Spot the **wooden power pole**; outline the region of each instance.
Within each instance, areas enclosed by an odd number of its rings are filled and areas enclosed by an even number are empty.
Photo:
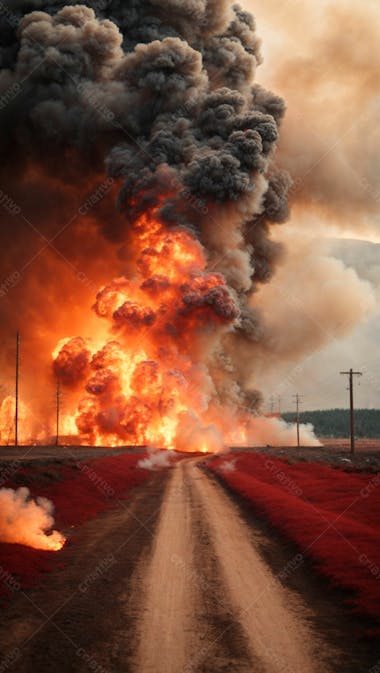
[[[16,337],[16,352],[15,375],[15,446],[18,447],[18,427],[19,405],[19,361],[20,339],[20,334],[17,330]]]
[[[60,384],[59,380],[57,380],[56,391],[56,436],[55,445],[58,446],[59,444],[59,428],[60,406]]]
[[[350,406],[350,431],[351,453],[354,454],[355,452],[355,435],[354,412],[354,407],[353,384],[353,376],[362,376],[362,372],[354,372],[352,368],[347,372],[340,372],[341,375],[348,375],[349,377]]]
[[[300,431],[299,427],[300,423],[299,414],[299,406],[301,401],[301,397],[298,393],[293,396],[296,404],[296,416],[297,436],[297,447],[301,446],[300,445]]]

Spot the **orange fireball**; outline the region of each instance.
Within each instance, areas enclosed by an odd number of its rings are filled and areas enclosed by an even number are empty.
[[[220,274],[205,271],[207,263],[201,244],[188,232],[180,229],[168,231],[151,212],[144,215],[135,226],[138,272],[128,277],[118,277],[98,291],[93,308],[96,314],[108,323],[109,338],[97,349],[91,341],[78,336],[61,340],[53,356],[54,372],[64,387],[77,391],[78,403],[73,415],[80,441],[93,444],[109,445],[128,444],[161,446],[199,451],[192,440],[183,442],[183,432],[187,436],[209,426],[209,400],[215,391],[207,362],[212,360],[215,337],[220,339],[239,316],[235,300]]]

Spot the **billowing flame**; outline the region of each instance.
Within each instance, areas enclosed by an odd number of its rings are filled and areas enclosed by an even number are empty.
[[[3,400],[0,409],[0,442],[7,445],[13,443],[15,430],[15,399],[14,395],[7,395]],[[20,429],[20,440],[24,443],[30,442],[33,429],[33,425],[29,408],[22,400],[19,400],[18,416]]]
[[[134,271],[117,278],[98,291],[92,310],[108,325],[109,338],[102,341],[96,333],[91,339],[78,336],[61,340],[53,354],[54,373],[76,404],[74,412],[63,417],[62,428],[72,433],[74,423],[78,441],[95,445],[145,445],[191,452],[218,453],[228,444],[266,443],[295,444],[295,431],[276,419],[260,419],[246,411],[238,396],[233,400],[229,390],[220,395],[218,357],[223,339],[237,324],[240,316],[236,299],[221,274],[208,271],[206,255],[199,241],[188,230],[161,225],[157,211],[146,212],[135,224],[131,257],[135,262]],[[305,443],[315,443],[316,439],[305,434]]]
[[[43,540],[43,544],[47,546],[39,547],[37,548],[41,548],[52,551],[58,551],[63,548],[65,543],[66,539],[62,534],[57,531],[53,531],[52,535],[45,536]]]
[[[108,323],[110,338],[102,343],[80,337],[62,338],[53,354],[55,374],[66,388],[77,393],[77,407],[74,415],[76,430],[81,440],[96,445],[134,444],[160,446],[173,449],[199,451],[199,438],[204,452],[219,450],[224,443],[217,420],[222,410],[211,404],[214,391],[206,356],[212,355],[213,347],[238,316],[236,304],[221,274],[206,272],[206,261],[202,247],[188,231],[177,229],[169,230],[161,225],[152,212],[144,215],[135,226],[135,242],[136,274],[117,278],[98,291],[93,308],[97,315]],[[63,426],[72,429],[72,417],[63,418]]]

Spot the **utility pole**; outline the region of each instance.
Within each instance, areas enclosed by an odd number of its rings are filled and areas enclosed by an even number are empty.
[[[56,389],[56,436],[55,445],[58,446],[59,444],[59,427],[60,405],[60,384],[59,380],[57,380]]]
[[[299,406],[301,401],[301,397],[297,392],[294,396],[293,394],[293,399],[295,400],[296,406],[296,416],[297,436],[297,446],[299,449],[300,443],[300,432],[299,427],[300,423],[299,414]]]
[[[281,396],[279,396],[277,397],[278,405],[278,413],[280,417],[281,415]]]
[[[349,377],[350,404],[350,436],[351,450],[351,454],[355,454],[355,436],[354,413],[354,408],[353,385],[353,376],[362,376],[362,372],[354,372],[352,368],[347,372],[340,372],[341,375],[348,375]]]
[[[19,403],[19,361],[20,339],[20,334],[17,330],[16,337],[16,357],[15,380],[15,446],[18,447],[18,425]]]

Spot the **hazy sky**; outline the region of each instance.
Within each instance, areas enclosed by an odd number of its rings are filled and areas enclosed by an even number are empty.
[[[358,406],[380,407],[380,357],[378,336],[380,328],[380,246],[350,242],[338,245],[330,238],[347,238],[380,243],[380,151],[378,75],[380,68],[380,54],[377,43],[380,32],[380,3],[369,0],[359,3],[346,0],[304,0],[291,0],[281,3],[277,0],[243,0],[243,5],[254,14],[262,41],[263,64],[257,69],[257,82],[286,98],[287,114],[280,143],[279,162],[285,165],[301,186],[295,193],[290,226],[286,224],[281,234],[298,265],[298,271],[290,258],[289,267],[294,288],[297,272],[307,283],[308,271],[302,268],[300,249],[308,263],[326,264],[326,258],[335,256],[356,272],[339,270],[337,281],[348,318],[356,311],[350,309],[350,298],[358,289],[361,281],[369,282],[368,291],[376,300],[367,313],[357,311],[356,327],[351,324],[345,337],[332,330],[331,338],[316,346],[314,353],[309,352],[301,363],[294,361],[268,372],[260,383],[266,394],[282,395],[282,408],[290,409],[292,394],[297,390],[305,395],[304,408],[344,406],[348,403],[344,380],[338,373],[352,366],[365,372],[356,393]],[[295,321],[304,312],[315,324],[315,331],[326,329],[313,299],[300,289],[299,296],[301,307],[288,306],[289,321]],[[314,270],[310,268],[310,283],[314,282]],[[293,252],[294,246],[297,250],[297,259]],[[365,283],[360,286],[365,293]]]

